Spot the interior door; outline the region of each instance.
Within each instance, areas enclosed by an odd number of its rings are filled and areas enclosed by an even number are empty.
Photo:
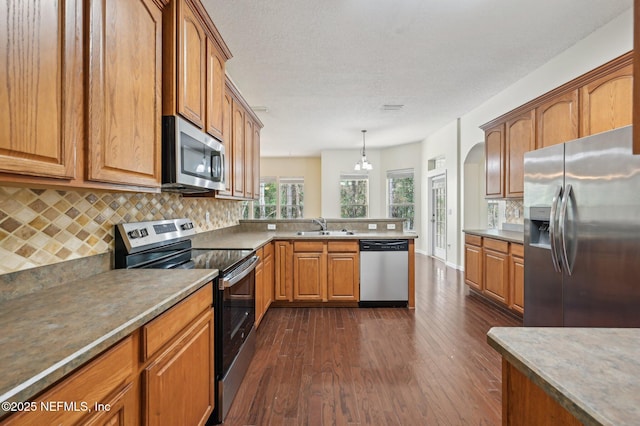
[[[442,174],[431,179],[431,210],[432,216],[431,220],[432,226],[432,255],[446,261],[446,230],[447,226],[446,219],[446,207],[447,203],[446,196],[446,176]]]

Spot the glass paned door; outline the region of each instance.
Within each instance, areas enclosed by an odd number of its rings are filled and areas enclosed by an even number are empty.
[[[446,192],[446,177],[443,175],[432,178],[431,193],[432,217],[432,252],[434,256],[444,260],[446,259]]]

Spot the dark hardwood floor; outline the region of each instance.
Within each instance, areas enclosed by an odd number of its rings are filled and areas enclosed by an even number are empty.
[[[501,358],[486,342],[486,332],[493,326],[516,326],[522,324],[516,318],[502,312],[469,295],[461,273],[427,256],[416,255],[416,310],[385,308],[362,309],[354,308],[273,308],[268,311],[258,331],[258,349],[225,422],[230,425],[498,425],[501,421]]]

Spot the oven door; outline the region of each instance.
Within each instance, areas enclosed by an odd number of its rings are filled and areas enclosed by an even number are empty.
[[[253,328],[255,319],[255,267],[260,259],[255,255],[237,268],[228,276],[223,275],[219,280],[216,294],[215,309],[216,357],[215,361],[217,381],[216,397],[217,401],[214,413],[212,415],[217,423],[222,423],[241,384],[255,351],[255,333]]]

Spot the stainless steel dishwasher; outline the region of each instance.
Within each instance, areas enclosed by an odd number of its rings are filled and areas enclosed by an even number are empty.
[[[408,240],[360,240],[360,307],[406,307],[408,303]]]

